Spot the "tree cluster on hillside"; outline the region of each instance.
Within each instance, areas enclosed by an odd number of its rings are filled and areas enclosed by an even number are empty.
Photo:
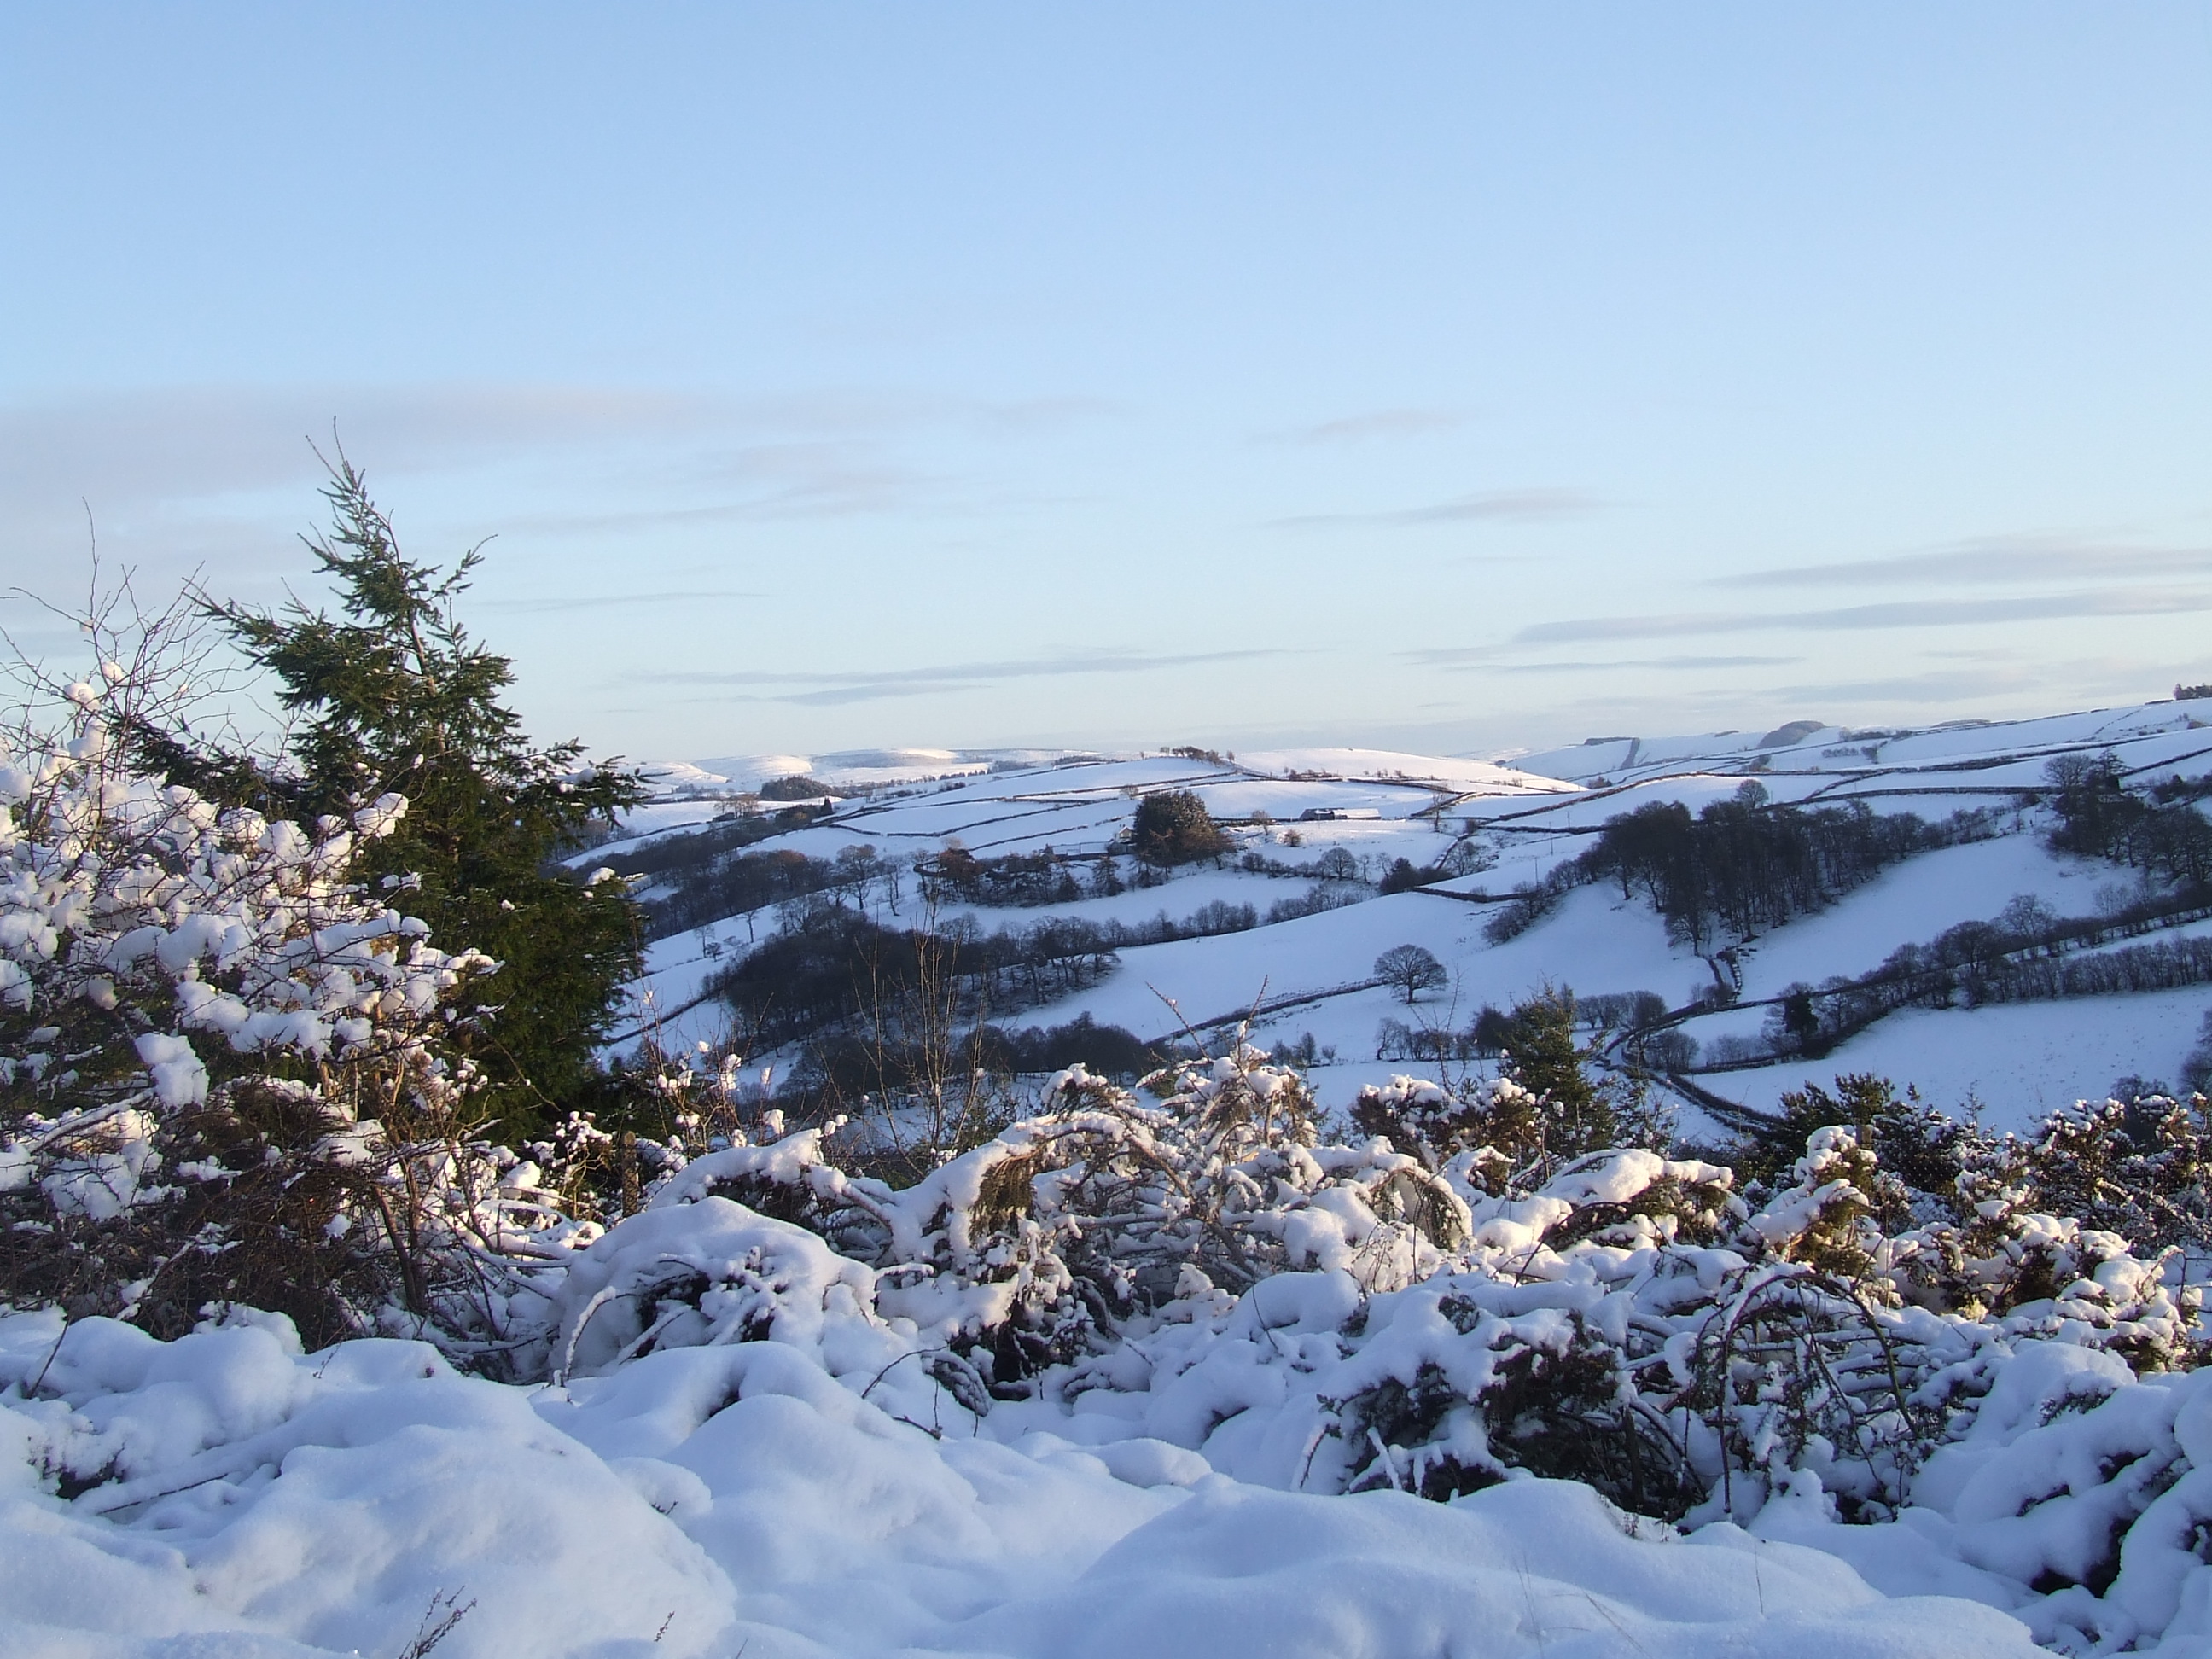
[[[1377,892],[1384,896],[1415,890],[1446,877],[1449,872],[1437,866],[1416,866],[1410,859],[1400,857],[1394,860],[1377,883]]]
[[[1908,1007],[1943,1008],[2158,991],[2212,981],[2212,942],[2191,935],[2112,947],[2113,943],[2203,920],[2211,907],[2202,892],[2150,893],[2093,917],[2061,917],[2033,895],[2016,896],[1996,918],[1959,923],[1929,941],[1901,945],[1867,974],[1786,985],[1778,994],[1746,1004],[1724,993],[1692,1007],[1671,1008],[1654,992],[1582,999],[1579,1017],[1608,1033],[1608,1044],[1632,1070],[1671,1074],[1766,1065],[1784,1056],[1820,1057],[1880,1020]],[[1463,1030],[1384,1022],[1377,1058],[1442,1060],[1492,1055],[1509,1044],[1506,1015],[1485,1007]],[[1712,1006],[1766,1009],[1760,1037],[1729,1034],[1702,1048],[1683,1023]],[[2185,1090],[2202,1090],[2212,1072],[2211,1059],[2181,1077]]]
[[[819,780],[803,775],[787,775],[763,782],[756,792],[758,799],[764,801],[793,802],[838,798],[845,793]]]
[[[1694,814],[1680,802],[1655,802],[1607,819],[1590,848],[1556,868],[1545,881],[1522,887],[1487,927],[1493,943],[1510,940],[1543,918],[1565,893],[1593,881],[1617,881],[1624,898],[1643,896],[1660,912],[1672,935],[1703,952],[1714,945],[1742,939],[1821,908],[1905,857],[1991,834],[1985,815],[1962,812],[1932,826],[1911,813],[1875,814],[1863,803],[1816,809],[1769,803],[1762,785],[1746,780],[1731,799],[1711,802]]]
[[[2212,824],[2189,800],[2202,791],[2179,781],[2166,789],[2164,801],[2126,787],[2122,763],[2110,750],[2094,757],[2074,754],[2056,757],[2045,768],[2051,805],[2060,821],[2049,840],[2056,850],[2106,859],[2160,878],[2184,890],[2200,890],[2212,885]]]
[[[986,1027],[979,1047],[987,1064],[1004,1074],[1047,1076],[1078,1065],[1113,1080],[1133,1083],[1167,1064],[1171,1057],[1171,1044],[1144,1042],[1121,1027],[1099,1024],[1087,1012],[1066,1023],[1048,1027]]]
[[[2209,908],[2203,892],[2146,896],[2107,915],[2061,918],[2033,895],[2018,895],[1996,919],[1959,923],[1926,943],[1901,945],[1869,974],[1788,986],[1768,1003],[1763,1047],[1737,1037],[1711,1056],[1717,1064],[1760,1063],[1778,1054],[1820,1055],[1890,1014],[1909,1007],[1941,1008],[2155,991],[2212,981],[2212,941],[2191,935],[2109,949],[2110,942],[2202,919]]]
[[[846,901],[842,889],[825,881],[786,907],[771,934],[716,974],[710,988],[727,1005],[750,1046],[766,1048],[805,1042],[876,1019],[878,1006],[908,994],[926,977],[940,982],[955,1018],[968,1023],[998,1019],[1093,985],[1114,967],[1121,950],[1254,929],[1262,920],[1254,906],[1212,900],[1180,919],[1161,912],[1151,920],[1131,922],[1060,916],[987,932],[965,917],[939,922],[926,912],[909,927]]]
[[[1098,892],[1120,890],[1110,857],[1094,867],[1105,872],[1103,880],[1079,880],[1071,862],[1048,847],[1032,852],[980,858],[962,847],[949,844],[933,858],[916,860],[924,900],[947,901],[989,907],[1031,907],[1073,902],[1085,896],[1086,886]]]
[[[1113,946],[1093,924],[1051,919],[1027,929],[988,933],[957,923],[931,930],[889,927],[849,909],[827,905],[803,915],[789,929],[780,930],[716,975],[713,988],[733,1012],[751,1046],[766,1048],[799,1042],[840,1025],[874,1019],[878,1007],[931,985],[950,1002],[955,1018],[969,1023],[1038,1005],[1092,985],[1114,966]]]
[[[1426,865],[1416,866],[1408,857],[1395,858],[1376,883],[1378,892],[1384,895],[1413,890],[1435,883],[1494,868],[1498,860],[1497,851],[1471,834],[1456,838],[1438,857]]]
[[[697,830],[660,836],[604,854],[598,862],[645,890],[640,899],[645,939],[664,938],[788,898],[835,879],[835,869],[817,872],[817,862],[781,851],[754,855],[742,850],[773,836],[807,826],[817,815],[816,809],[800,805],[771,813],[728,815]]]
[[[1810,809],[1769,805],[1762,786],[1748,780],[1732,799],[1710,803],[1694,815],[1680,802],[1653,803],[1608,820],[1595,845],[1578,860],[1589,878],[1617,880],[1624,898],[1642,892],[1677,935],[1701,951],[1718,935],[1743,939],[1814,910],[1929,844],[1927,825],[1911,814],[1876,815],[1863,804]]]
[[[1895,1008],[2052,1000],[2093,995],[2142,994],[2212,981],[2212,939],[2191,937],[2074,956],[1976,961],[1977,940],[1946,935],[1929,947],[1902,946],[1886,964],[1894,977],[1832,988],[1797,987],[1786,992],[1771,1036],[1788,1040],[1777,1049],[1818,1054]]]
[[[902,890],[898,867],[863,844],[842,848],[834,859],[815,859],[787,848],[720,854],[689,866],[678,866],[665,882],[658,882],[643,900],[648,939],[656,939],[743,917],[774,906],[781,917],[803,915],[815,898],[868,915],[898,915]],[[748,922],[748,940],[757,935],[757,926]]]

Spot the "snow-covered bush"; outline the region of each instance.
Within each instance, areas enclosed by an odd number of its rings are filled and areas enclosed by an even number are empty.
[[[593,1246],[589,1292],[565,1292],[550,1360],[561,1375],[687,1343],[741,1340],[743,1322],[819,1323],[827,1285],[974,1412],[1002,1400],[1189,1395],[1175,1439],[1196,1446],[1256,1388],[1280,1400],[1304,1388],[1314,1401],[1298,1484],[1323,1492],[1391,1485],[1437,1498],[1480,1488],[1516,1469],[1582,1479],[1626,1509],[1673,1519],[1698,1509],[1747,1517],[1806,1470],[1856,1518],[1881,1518],[1904,1504],[1920,1463],[1968,1423],[1996,1364],[2022,1342],[2061,1340],[2152,1372],[2191,1362],[2194,1297],[2117,1234],[2029,1207],[1997,1158],[1954,1158],[1957,1191],[1932,1194],[1906,1184],[1845,1124],[1814,1130],[1797,1160],[1740,1192],[1730,1170],[1638,1148],[1516,1160],[1478,1137],[1541,1115],[1542,1099],[1507,1079],[1463,1092],[1402,1077],[1364,1097],[1363,1120],[1399,1125],[1421,1150],[1323,1143],[1304,1079],[1244,1048],[1157,1074],[1133,1093],[1074,1068],[1054,1079],[1036,1114],[901,1190],[836,1166],[835,1127],[708,1153],[660,1182],[646,1212]],[[801,1229],[869,1274],[866,1280],[775,1267],[786,1252],[705,1257],[672,1246],[690,1207],[721,1200]],[[1333,1312],[1291,1346],[1254,1346],[1251,1310],[1318,1279]]]
[[[1489,1194],[1502,1191],[1505,1182],[1543,1157],[1547,1103],[1510,1076],[1477,1080],[1456,1089],[1427,1079],[1399,1075],[1382,1085],[1364,1086],[1351,1110],[1353,1126],[1418,1156],[1431,1170],[1453,1169]]]
[[[492,1337],[504,1305],[476,1268],[560,1223],[533,1195],[532,1168],[466,1139],[468,1075],[445,1058],[456,989],[495,965],[479,953],[434,945],[423,924],[392,908],[404,881],[374,893],[349,877],[362,847],[392,832],[407,803],[389,793],[309,827],[216,808],[191,791],[130,773],[109,749],[118,701],[139,685],[132,669],[111,662],[103,674],[67,688],[73,714],[63,735],[0,757],[0,1278],[10,1301],[131,1317],[160,1334],[188,1331],[210,1303],[282,1309],[317,1343],[375,1326],[389,1308],[410,1328]]]
[[[1847,1125],[1893,1178],[1885,1204],[1889,1223],[1899,1226],[1906,1215],[1951,1223],[1968,1241],[2019,1209],[2070,1218],[2089,1231],[2119,1235],[2140,1248],[2179,1247],[2197,1256],[2212,1251],[2212,1106],[2200,1095],[2182,1102],[2160,1095],[2076,1104],[2053,1111],[2024,1133],[1997,1133],[1929,1108],[1910,1089],[1900,1097],[1887,1079],[1869,1074],[1840,1075],[1832,1093],[1814,1083],[1782,1096],[1780,1112],[1730,1155],[1740,1172],[1764,1177],[1795,1158],[1813,1130],[1828,1125]],[[2021,1255],[2014,1268],[2033,1276],[2035,1262]]]
[[[1401,1078],[1363,1089],[1350,1111],[1353,1126],[1365,1133],[1382,1135],[1438,1170],[1464,1153],[1480,1152],[1489,1191],[1509,1176],[1523,1184],[1540,1183],[1549,1171],[1592,1152],[1628,1146],[1667,1146],[1674,1137],[1674,1116],[1638,1074],[1601,1066],[1601,1038],[1582,1040],[1583,1006],[1566,988],[1547,988],[1502,1018],[1489,1010],[1476,1023],[1475,1036],[1489,1026],[1501,1045],[1502,1072],[1495,1077],[1465,1076],[1450,1084]]]
[[[2190,1361],[2193,1298],[2179,1296],[2154,1262],[2060,1219],[2014,1211],[1993,1224],[1979,1259],[1931,1226],[1882,1231],[1881,1172],[1845,1130],[1830,1129],[1771,1188],[1740,1196],[1727,1170],[1632,1148],[1581,1159],[1539,1188],[1471,1196],[1469,1238],[1436,1273],[1397,1290],[1367,1295],[1341,1275],[1283,1274],[1236,1299],[1191,1295],[1128,1327],[1113,1346],[1042,1379],[1042,1391],[1089,1412],[1117,1413],[1243,1478],[1326,1492],[1389,1486],[1441,1499],[1528,1473],[1580,1480],[1624,1509],[1665,1519],[1753,1518],[1779,1494],[1811,1490],[1855,1522],[1881,1522],[1917,1501],[1916,1476],[1942,1449],[1972,1433],[1984,1397],[2021,1353],[2055,1344],[2123,1377]],[[2010,1299],[1967,1313],[1923,1305],[1936,1290],[1962,1302],[2002,1282],[2007,1254],[2048,1250],[2077,1277],[2038,1296],[2017,1276]]]
[[[814,1231],[843,1253],[884,1271],[876,1303],[972,1367],[979,1387],[1014,1396],[1035,1392],[1036,1373],[1079,1357],[1130,1318],[1148,1314],[1195,1285],[1244,1289],[1280,1271],[1346,1271],[1370,1290],[1394,1288],[1434,1271],[1468,1237],[1467,1206],[1450,1183],[1379,1140],[1361,1147],[1319,1145],[1311,1096],[1301,1076],[1249,1049],[1158,1073],[1133,1092],[1074,1067],[1055,1076],[1042,1094],[1042,1110],[902,1189],[837,1169],[824,1149],[835,1123],[762,1146],[736,1146],[691,1161],[652,1194],[653,1210],[722,1196]]]

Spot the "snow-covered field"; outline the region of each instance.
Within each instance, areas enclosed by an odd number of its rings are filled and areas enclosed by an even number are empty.
[[[2212,987],[1949,1011],[1909,1010],[1896,1013],[1814,1064],[1800,1061],[1728,1073],[1711,1079],[1715,1087],[1753,1106],[1771,1107],[1785,1090],[1802,1087],[1808,1079],[1826,1084],[1839,1072],[1869,1072],[1917,1087],[1923,1097],[1947,1110],[1970,1114],[1996,1127],[2022,1127],[2083,1097],[2099,1097],[2117,1081],[2134,1075],[2152,1081],[2173,1079],[2212,1006]]]
[[[1912,857],[1830,906],[1741,945],[1735,964],[1747,1001],[1875,969],[1889,953],[2033,895],[2060,916],[2090,916],[2134,895],[2133,872],[2046,849],[2047,816],[2019,805],[2054,756],[2114,750],[2136,785],[2212,771],[2212,704],[2168,702],[2018,722],[1850,732],[1832,726],[1603,741],[1494,763],[1359,750],[1298,750],[1214,758],[1024,755],[1021,771],[988,771],[981,755],[916,750],[911,759],[976,768],[971,776],[915,776],[765,844],[823,859],[855,845],[901,862],[956,842],[981,857],[1043,849],[1091,857],[1109,850],[1145,792],[1192,789],[1240,844],[1277,865],[1308,869],[1337,848],[1371,882],[1396,858],[1425,866],[1470,829],[1492,864],[1420,891],[1376,898],[1370,885],[1340,890],[1368,902],[1243,932],[1123,949],[1105,981],[1050,1006],[1021,1012],[1020,1024],[1056,1024],[1085,1014],[1152,1040],[1258,1007],[1256,1042],[1312,1038],[1333,1055],[1315,1073],[1323,1099],[1339,1105],[1400,1064],[1376,1057],[1383,1022],[1463,1029],[1484,1005],[1507,1007],[1551,983],[1588,994],[1648,991],[1678,1008],[1713,987],[1716,969],[1686,945],[1670,941],[1649,905],[1596,887],[1578,890],[1531,932],[1501,945],[1484,939],[1495,901],[1577,854],[1607,818],[1656,800],[1703,806],[1753,779],[1777,801],[1865,804],[1935,821],[1960,810],[1990,812],[1995,836]],[[1823,1081],[1844,1070],[1876,1070],[1939,1105],[2018,1127],[2058,1103],[2101,1096],[2123,1075],[2171,1081],[2212,1001],[2209,987],[2156,994],[1892,1016],[1808,1069]],[[650,947],[647,1012],[665,1040],[720,1042],[729,1036],[728,1013],[706,990],[715,970],[772,924],[767,915],[731,918]],[[1164,885],[1042,908],[965,911],[984,932],[1066,915],[1133,924],[1220,902],[1267,909],[1309,884],[1233,867],[1180,870]],[[1407,942],[1442,960],[1450,981],[1409,1008],[1370,980],[1379,951]],[[1707,1079],[1721,1097],[1763,1106],[1809,1075],[1803,1063]],[[1701,1042],[1757,1036],[1765,1010],[1751,1006],[1692,1018],[1682,1029]],[[641,830],[662,829],[695,805],[672,803],[640,816]]]

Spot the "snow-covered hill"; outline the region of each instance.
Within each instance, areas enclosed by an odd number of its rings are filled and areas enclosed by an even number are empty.
[[[1249,904],[1258,926],[1123,948],[1103,981],[1018,1018],[1050,1025],[1085,1015],[1153,1040],[1251,1015],[1261,1044],[1314,1041],[1322,1098],[1341,1105],[1364,1084],[1406,1067],[1402,1032],[1463,1030],[1484,1006],[1507,1007],[1550,983],[1589,996],[1648,992],[1673,1011],[1700,1056],[1686,1074],[1716,1097],[1763,1107],[1808,1077],[1873,1069],[1945,1106],[2015,1125],[2130,1076],[2171,1082],[2195,1043],[2212,987],[1896,1013],[1811,1060],[1746,1063],[1784,990],[1874,972],[1897,949],[1998,915],[2025,894],[2062,919],[2119,912],[2141,895],[2141,877],[2113,863],[2049,851],[2050,812],[2030,804],[2055,757],[2112,752],[2131,788],[2212,772],[2212,703],[2162,702],[2025,721],[1851,731],[1801,720],[1765,732],[1601,739],[1499,763],[1357,749],[1308,749],[1217,757],[1194,751],[1115,757],[906,751],[700,763],[732,781],[800,769],[873,792],[756,846],[828,859],[860,847],[898,866],[955,845],[981,859],[1042,852],[1094,861],[1121,844],[1141,796],[1164,790],[1194,791],[1238,843],[1229,858],[1176,870],[1165,883],[1012,909],[949,905],[986,932],[1062,916],[1128,926]],[[1702,808],[1750,782],[1777,805],[1850,805],[1938,822],[1956,812],[1979,814],[1975,838],[1916,854],[1820,909],[1731,945],[1722,963],[1669,935],[1649,902],[1598,884],[1576,887],[1534,927],[1502,944],[1486,936],[1504,901],[1581,854],[1606,820],[1656,801]],[[653,944],[640,1024],[690,1042],[726,1037],[729,1012],[707,993],[710,977],[774,925],[766,912],[732,915]],[[1372,975],[1378,952],[1409,942],[1437,955],[1449,981],[1409,1006]],[[641,811],[634,828],[647,837],[696,826],[724,806],[672,799]],[[1480,867],[1383,896],[1376,888],[1399,859],[1425,872],[1454,847]],[[2203,933],[2201,922],[2092,941],[2091,951]],[[1340,906],[1267,922],[1269,910],[1317,890]],[[592,859],[635,849],[634,841],[593,850]]]

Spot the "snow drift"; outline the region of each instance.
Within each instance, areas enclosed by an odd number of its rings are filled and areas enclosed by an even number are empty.
[[[590,1382],[533,1392],[457,1375],[427,1346],[368,1339],[301,1356],[279,1328],[217,1328],[165,1345],[106,1321],[80,1323],[54,1356],[57,1321],[27,1316],[0,1322],[0,1363],[12,1387],[0,1424],[11,1443],[1,1499],[0,1654],[400,1654],[447,1610],[467,1609],[439,1650],[447,1655],[815,1655],[904,1651],[1032,1656],[1231,1653],[1500,1656],[1533,1654],[2000,1656],[2033,1651],[2016,1621],[1966,1601],[1883,1598],[1833,1554],[1717,1525],[1687,1537],[1630,1519],[1570,1482],[1511,1481],[1446,1507],[1388,1492],[1338,1499],[1273,1491],[1212,1474],[1191,1454],[1138,1437],[1087,1446],[1033,1429],[1005,1443],[967,1425],[935,1435],[828,1374],[810,1352],[775,1339],[659,1352]],[[35,1400],[19,1391],[45,1365]]]

